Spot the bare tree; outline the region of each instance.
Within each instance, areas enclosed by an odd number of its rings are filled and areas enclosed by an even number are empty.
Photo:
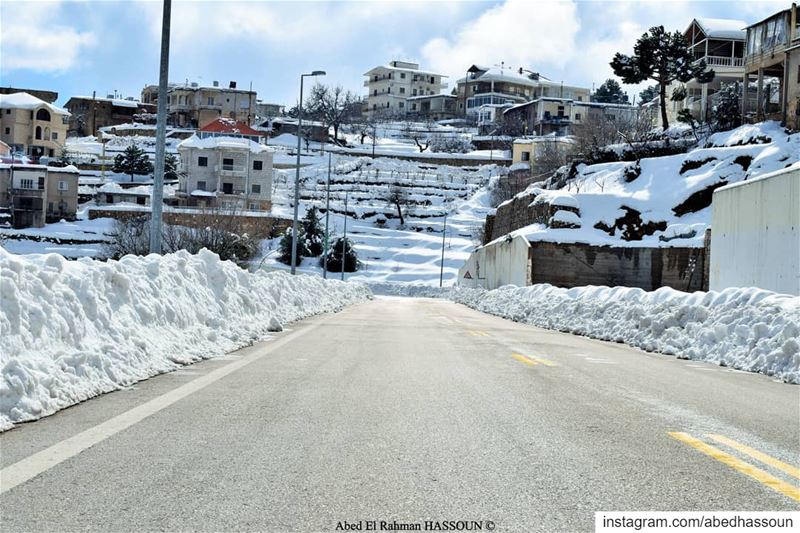
[[[311,113],[325,123],[326,126],[333,128],[334,132],[333,136],[335,145],[339,143],[338,133],[341,125],[349,119],[353,112],[353,107],[354,103],[359,101],[357,96],[349,90],[347,91],[340,86],[330,87],[318,83],[313,86],[307,105]]]
[[[403,132],[404,136],[413,140],[421,153],[428,149],[431,143],[432,139],[431,131],[433,127],[433,123],[429,121],[424,124],[425,129],[421,129],[411,122],[406,122],[404,125]]]
[[[619,127],[617,122],[604,115],[594,114],[590,114],[584,121],[578,123],[570,128],[576,142],[576,151],[580,156],[587,157],[591,157],[599,149],[620,140],[620,134]]]
[[[389,195],[387,199],[387,202],[395,207],[397,211],[401,226],[404,225],[405,220],[402,208],[408,204],[409,198],[406,189],[399,185],[392,185],[389,191]]]

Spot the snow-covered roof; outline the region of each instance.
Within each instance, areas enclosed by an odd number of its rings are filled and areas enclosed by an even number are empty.
[[[729,19],[701,18],[694,20],[700,27],[707,37],[711,38],[734,39],[744,40],[746,36],[745,28],[749,25],[741,20]]]
[[[123,187],[117,182],[108,182],[97,188],[97,191],[101,193],[107,193],[136,196],[152,196],[153,185],[141,185],[127,188]],[[175,195],[176,187],[172,185],[164,185],[163,193],[164,197],[172,197]]]
[[[32,110],[40,107],[44,107],[56,114],[69,116],[70,114],[67,110],[44,101],[28,93],[22,92],[8,94],[0,94],[0,108],[4,108],[27,109]]]
[[[201,128],[200,129],[201,132],[224,133],[242,135],[259,136],[259,132],[250,127],[246,122],[240,121],[225,117],[221,117]]]
[[[100,102],[108,102],[115,106],[119,107],[138,108],[140,103],[139,101],[134,100],[130,100],[118,98],[106,98],[86,96],[74,96],[70,98],[70,100],[74,99],[83,100],[94,100]]]
[[[420,74],[424,75],[437,76],[443,78],[447,78],[448,76],[430,71],[426,71],[412,68],[404,67],[396,67],[389,65],[382,65],[373,68],[364,74],[364,76],[370,76],[377,72],[388,71],[397,71],[406,72],[414,74]]]
[[[80,170],[73,165],[68,165],[63,167],[59,167],[37,164],[18,163],[0,163],[0,169],[10,169],[13,165],[14,171],[35,170],[46,170],[50,172],[71,173],[80,174]]]
[[[199,138],[195,134],[178,144],[177,148],[180,150],[181,148],[214,149],[220,148],[245,150],[249,149],[251,153],[257,154],[265,152],[273,152],[273,149],[265,145],[254,142],[249,139],[219,136],[213,137]]]

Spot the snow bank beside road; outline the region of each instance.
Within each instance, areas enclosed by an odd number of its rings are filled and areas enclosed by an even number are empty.
[[[360,284],[327,281],[315,276],[292,276],[279,272],[247,272],[205,250],[196,255],[180,252],[164,256],[125,257],[118,261],[103,262],[87,259],[67,261],[59,255],[16,256],[0,249],[0,431],[18,422],[34,420],[86,399],[202,359],[214,357],[252,343],[285,324],[318,313],[333,311],[371,296],[368,288]]]
[[[792,383],[800,383],[800,298],[752,288],[729,289],[719,292],[686,293],[667,288],[649,292],[637,288],[581,287],[566,289],[542,284],[526,287],[507,286],[491,291],[479,289],[459,289],[451,293],[451,299],[480,311],[545,328],[578,334],[598,339],[620,342],[646,350],[694,360],[702,360],[733,368],[775,376]]]

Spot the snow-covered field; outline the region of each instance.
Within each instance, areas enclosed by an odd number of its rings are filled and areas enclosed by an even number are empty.
[[[36,419],[92,397],[198,360],[219,356],[263,338],[286,324],[311,315],[337,310],[346,305],[370,298],[371,294],[366,285],[323,280],[316,276],[290,276],[284,273],[247,272],[205,250],[196,255],[180,252],[166,256],[125,257],[119,261],[104,262],[86,258],[71,262],[56,254],[23,256],[11,254],[0,248],[0,421],[0,431],[17,423]]]
[[[450,298],[477,310],[528,324],[604,340],[620,342],[646,350],[693,360],[701,360],[737,369],[771,375],[791,383],[800,383],[800,298],[752,288],[734,288],[721,291],[686,293],[667,288],[649,292],[637,288],[617,287],[581,287],[565,289],[542,284],[526,287],[508,286],[489,291],[478,289],[460,289],[449,292]]]

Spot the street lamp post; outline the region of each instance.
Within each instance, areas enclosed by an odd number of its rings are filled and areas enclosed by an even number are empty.
[[[300,196],[299,192],[300,178],[300,159],[301,143],[302,121],[303,110],[302,106],[303,90],[303,77],[312,77],[326,75],[325,71],[313,71],[309,74],[301,74],[300,81],[300,93],[298,109],[297,142],[296,176],[294,192],[294,201],[293,220],[292,243],[291,266],[291,274],[296,274],[297,256],[298,226],[298,212]]]
[[[332,155],[329,151],[329,156],[328,171],[326,189],[326,201],[325,224],[325,235],[323,261],[323,278],[327,278],[328,264],[329,240],[329,225],[330,203],[330,189],[331,167],[331,157]]]

